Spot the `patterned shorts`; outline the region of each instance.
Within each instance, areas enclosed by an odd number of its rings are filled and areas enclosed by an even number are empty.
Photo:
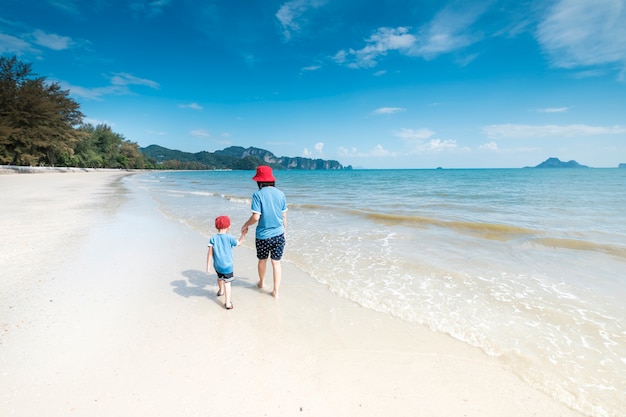
[[[277,236],[266,239],[256,239],[257,259],[267,259],[271,255],[271,260],[281,260],[283,254],[285,243],[286,243],[284,234],[282,234]]]

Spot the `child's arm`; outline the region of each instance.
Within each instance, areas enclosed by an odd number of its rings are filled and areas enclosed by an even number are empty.
[[[209,246],[207,253],[206,268],[206,272],[209,273],[210,273],[210,269],[212,264],[213,248],[212,246]]]
[[[249,226],[250,226],[258,222],[260,218],[260,213],[252,213],[251,217],[248,220],[243,226],[241,230],[242,234],[245,235],[248,231]]]
[[[238,240],[237,241],[237,246],[240,246],[243,242],[245,238],[245,233],[242,233]]]

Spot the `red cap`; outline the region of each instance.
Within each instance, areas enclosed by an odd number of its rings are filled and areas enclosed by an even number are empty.
[[[257,182],[275,182],[275,179],[272,172],[272,168],[268,166],[258,166],[256,170],[256,174],[252,179]]]
[[[227,229],[231,224],[229,217],[224,215],[216,218],[215,223],[215,227],[220,230]]]

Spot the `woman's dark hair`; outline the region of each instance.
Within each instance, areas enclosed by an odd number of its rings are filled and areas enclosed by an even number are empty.
[[[259,190],[260,189],[267,186],[275,186],[275,181],[271,181],[273,182],[257,182],[258,186]]]

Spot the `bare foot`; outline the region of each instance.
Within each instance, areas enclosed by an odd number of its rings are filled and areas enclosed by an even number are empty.
[[[263,281],[259,281],[257,284],[257,286],[259,289],[263,289],[264,285]]]
[[[274,298],[278,299],[279,297],[279,295],[277,291],[275,289],[274,292],[273,290],[271,294]]]

